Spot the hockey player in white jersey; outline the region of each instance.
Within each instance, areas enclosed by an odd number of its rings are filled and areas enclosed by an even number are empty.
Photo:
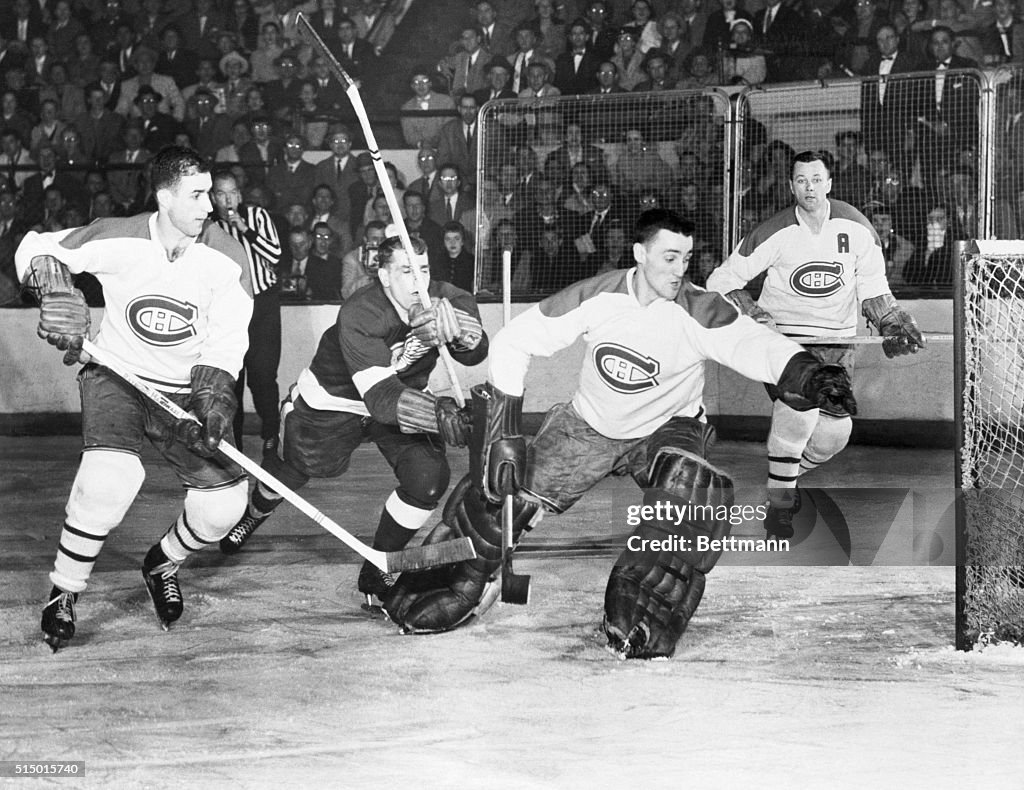
[[[851,336],[856,334],[859,310],[884,337],[883,350],[887,357],[915,353],[926,344],[912,316],[894,300],[887,281],[880,241],[870,221],[849,204],[827,197],[832,185],[829,169],[821,152],[809,151],[797,155],[792,163],[790,186],[796,205],[784,209],[754,228],[726,261],[707,278],[707,289],[726,295],[748,315],[799,341],[800,336]],[[776,387],[766,387],[774,403],[767,446],[769,503],[764,525],[770,536],[788,538],[793,536],[792,518],[800,506],[798,477],[828,461],[846,446],[853,426],[849,411],[833,406],[795,408],[780,397]],[[839,344],[808,347],[823,362],[842,365],[853,376],[853,347]],[[744,286],[765,271],[764,287],[756,304]]]
[[[712,359],[757,380],[778,385],[783,397],[799,407],[835,404],[856,409],[843,368],[821,364],[793,342],[746,317],[719,294],[708,293],[684,280],[693,247],[693,226],[667,210],[651,210],[639,217],[633,249],[635,268],[606,273],[572,285],[515,318],[496,337],[490,351],[488,383],[474,388],[470,474],[457,485],[445,506],[444,519],[427,540],[442,540],[455,532],[472,538],[479,557],[452,567],[402,575],[384,603],[387,613],[407,632],[447,631],[485,612],[498,593],[501,552],[501,503],[507,493],[513,496],[513,540],[537,522],[541,511],[563,513],[605,476],[630,474],[644,491],[644,504],[666,501],[697,506],[682,523],[643,519],[634,534],[643,540],[673,537],[675,544],[661,551],[623,552],[612,570],[605,594],[604,629],[611,649],[624,658],[670,657],[702,597],[705,577],[721,555],[712,545],[704,550],[676,550],[687,541],[724,538],[732,527],[720,508],[733,505],[732,484],[727,473],[707,460],[715,432],[707,423],[702,399],[705,360]],[[553,406],[529,448],[520,428],[524,385],[531,356],[550,356],[582,337],[587,344],[579,386],[571,402]]]
[[[235,524],[246,508],[246,477],[239,467],[216,453],[220,440],[231,441],[231,427],[236,405],[233,383],[247,346],[247,327],[252,308],[251,288],[242,247],[209,221],[211,178],[201,157],[190,149],[172,146],[161,150],[151,162],[151,175],[158,211],[127,218],[100,219],[85,227],[50,233],[27,233],[15,256],[19,279],[38,294],[42,308],[38,335],[65,352],[65,364],[86,363],[78,375],[82,404],[83,453],[68,502],[51,581],[54,585],[42,616],[43,639],[56,651],[75,633],[75,606],[108,534],[122,521],[146,477],[139,455],[147,438],[172,467],[186,490],[183,510],[143,560],[142,573],[158,616],[165,628],[182,615],[183,601],[177,575],[180,565],[192,553],[220,540]],[[73,287],[72,274],[91,271],[103,286],[106,306],[95,344],[124,363],[128,370],[195,414],[201,422],[177,421],[104,367],[79,358],[90,327],[90,313],[80,291]]]

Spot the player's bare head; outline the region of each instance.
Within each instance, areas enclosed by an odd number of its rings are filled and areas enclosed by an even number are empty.
[[[402,243],[401,238],[396,235],[387,237],[380,245],[377,252],[378,278],[387,293],[403,310],[408,311],[418,299],[418,286],[420,282],[425,287],[429,284],[430,270],[425,246],[418,238],[411,239],[413,254],[411,261]]]
[[[637,274],[634,283],[637,298],[643,304],[649,304],[659,298],[674,301],[683,285],[684,277],[692,255],[694,227],[693,223],[666,209],[652,209],[641,214],[636,223],[633,253],[637,266]]]
[[[824,153],[817,151],[806,151],[794,156],[791,168],[790,188],[799,207],[808,212],[822,211],[827,204],[827,197],[832,185],[829,160]]]
[[[210,198],[211,178],[205,161],[192,149],[179,146],[167,146],[159,151],[151,162],[151,181],[160,213],[176,230],[185,236],[194,237],[199,235],[212,209]]]

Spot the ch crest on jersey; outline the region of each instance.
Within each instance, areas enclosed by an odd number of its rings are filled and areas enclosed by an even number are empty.
[[[845,285],[842,278],[843,264],[838,262],[827,262],[815,261],[803,264],[795,269],[790,278],[790,285],[797,294],[813,298],[822,298],[830,296],[839,291]]]
[[[126,307],[126,320],[133,333],[147,343],[159,346],[174,346],[185,342],[196,334],[195,321],[199,312],[195,305],[162,295],[148,295],[135,298]]]
[[[592,350],[596,368],[603,382],[616,392],[631,394],[642,392],[657,386],[658,382],[656,377],[660,372],[660,363],[651,357],[642,355],[624,346],[613,343],[600,343]]]

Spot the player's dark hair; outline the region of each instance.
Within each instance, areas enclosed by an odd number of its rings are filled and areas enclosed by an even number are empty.
[[[378,248],[378,255],[377,260],[379,267],[385,267],[391,264],[396,252],[403,250],[402,239],[398,236],[390,236],[383,241]],[[421,255],[426,253],[426,248],[423,242],[416,238],[410,238],[413,251],[416,255]]]
[[[830,178],[832,174],[832,158],[830,154],[820,150],[807,150],[794,155],[791,161],[790,169],[791,179],[797,163],[802,163],[821,162],[825,167]]]
[[[182,177],[196,174],[209,172],[209,167],[205,160],[193,149],[181,146],[170,145],[163,148],[154,156],[150,163],[152,188],[154,193],[162,189],[174,189]]]
[[[694,223],[681,217],[676,213],[670,210],[662,208],[655,208],[641,213],[634,226],[634,239],[636,243],[647,244],[661,229],[687,236],[693,236],[695,229]]]

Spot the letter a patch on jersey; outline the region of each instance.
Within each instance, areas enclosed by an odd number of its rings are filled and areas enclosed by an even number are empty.
[[[149,344],[160,346],[172,346],[185,342],[196,334],[195,322],[198,312],[196,307],[190,303],[159,295],[147,295],[138,297],[131,301],[126,308],[126,320],[133,333]]]
[[[837,253],[849,253],[850,251],[849,235],[845,233],[837,233]]]
[[[660,362],[650,357],[644,356],[624,346],[613,343],[600,343],[593,348],[595,366],[605,384],[617,392],[628,394],[643,392],[658,385],[656,377],[660,370]]]

